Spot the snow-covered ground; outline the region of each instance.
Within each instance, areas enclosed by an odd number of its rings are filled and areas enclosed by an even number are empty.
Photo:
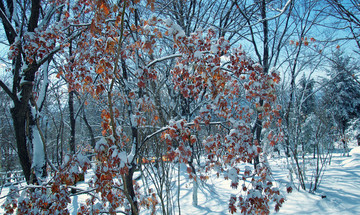
[[[281,208],[279,214],[327,214],[360,214],[360,147],[354,147],[351,151],[349,157],[345,157],[340,154],[334,153],[330,165],[328,166],[317,193],[313,194],[303,191],[297,191],[295,188],[291,194],[286,194],[285,190],[285,186],[280,183],[281,190],[283,190],[287,200]],[[187,178],[185,174],[181,174],[181,188],[180,197],[181,213],[186,215],[205,214],[213,215],[228,214],[228,201],[231,193],[237,192],[229,187],[230,181],[225,181],[221,178],[211,177],[206,183],[199,186],[198,199],[198,206],[193,206],[192,201],[192,184]],[[270,160],[275,179],[279,181],[286,182],[288,174],[286,170],[279,165],[279,159]],[[73,203],[68,207],[72,212],[76,212],[77,203],[82,202],[86,196],[84,195],[73,198]],[[5,196],[9,188],[4,188],[1,193],[1,196]],[[177,201],[172,203],[175,207],[174,212],[178,214]],[[1,205],[4,201],[4,197],[0,202]],[[146,210],[141,213],[146,215]],[[326,195],[326,199],[321,197]],[[2,209],[0,209],[0,214],[2,213]],[[273,210],[272,214],[276,214]]]
[[[295,190],[293,193],[287,195],[287,200],[278,214],[331,214],[360,214],[360,206],[359,208],[360,200],[360,147],[354,147],[350,153],[350,157],[345,157],[340,154],[334,154],[330,166],[328,166],[318,190],[318,195],[305,192],[299,192]],[[326,198],[322,198],[321,196],[326,196]]]
[[[331,165],[328,166],[317,193],[313,194],[303,191],[297,191],[295,188],[291,194],[286,194],[285,190],[285,186],[280,184],[283,192],[286,196],[287,201],[283,205],[278,213],[272,211],[272,214],[314,214],[318,215],[341,214],[360,214],[360,147],[356,147],[350,151],[350,157],[345,157],[338,153],[333,154]],[[199,190],[199,206],[192,206],[191,186],[188,188],[184,187],[181,192],[181,210],[182,214],[210,214],[215,215],[224,214],[228,214],[228,206],[229,192],[235,193],[229,186],[229,182],[219,179],[213,178],[208,181],[206,186]],[[276,164],[276,160],[270,161],[275,178],[280,181],[285,181],[288,175],[287,171]],[[326,195],[326,199],[321,197]]]

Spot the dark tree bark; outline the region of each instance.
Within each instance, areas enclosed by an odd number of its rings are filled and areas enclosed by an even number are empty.
[[[269,38],[269,34],[268,21],[265,19],[267,18],[266,11],[266,0],[262,0],[260,8],[261,12],[261,18],[263,19],[262,23],[263,27],[263,54],[262,61],[260,57],[258,61],[262,62],[263,69],[263,72],[267,74],[269,69],[269,41],[268,43]],[[259,116],[262,113],[258,113],[258,115],[254,126],[252,131],[253,131],[255,137],[254,137],[258,144],[261,145],[261,135],[263,126],[262,121]],[[256,155],[254,159],[254,168],[256,169],[260,161],[258,155]],[[263,105],[263,101],[264,100],[260,99],[259,104],[261,106]]]
[[[16,141],[19,159],[26,180],[28,184],[32,184],[35,182],[30,178],[34,178],[35,177],[30,177],[31,175],[31,165],[28,148],[27,147],[27,143],[26,126],[25,128],[26,122],[26,114],[25,109],[26,111],[27,107],[24,107],[19,101],[19,103],[15,105],[15,107],[11,109],[11,113],[12,115]]]
[[[83,106],[83,120],[88,130],[90,137],[90,141],[92,149],[93,148],[95,148],[96,143],[94,133],[92,128],[90,124],[87,119],[85,111],[85,109]]]
[[[69,92],[69,98],[68,102],[69,108],[70,126],[70,142],[69,140],[70,152],[73,154],[75,154],[76,150],[75,139],[76,129],[75,131],[76,121],[74,114],[74,91],[70,91],[72,92]]]
[[[26,180],[28,184],[32,184],[37,182],[36,178],[33,174],[31,170],[31,158],[30,160],[28,145],[32,145],[32,128],[35,124],[35,119],[33,119],[31,112],[31,107],[30,100],[32,96],[33,92],[33,87],[32,85],[37,69],[38,68],[34,67],[25,73],[24,82],[19,86],[19,90],[21,93],[21,100],[14,100],[14,106],[15,107],[11,108],[11,112],[15,134],[19,158]]]
[[[131,214],[136,215],[139,213],[139,209],[137,200],[134,198],[136,198],[135,193],[133,182],[133,175],[135,171],[136,167],[136,165],[131,165],[133,166],[129,169],[128,174],[125,174],[125,185],[128,195],[133,199],[135,199],[131,208]]]
[[[31,101],[33,96],[33,84],[35,80],[35,75],[41,65],[51,58],[51,55],[46,60],[44,59],[40,62],[31,62],[33,63],[26,62],[21,45],[20,43],[17,47],[19,51],[16,57],[12,61],[12,66],[13,82],[11,90],[5,83],[0,80],[0,86],[13,101],[13,106],[11,109],[11,113],[15,134],[17,149],[20,162],[26,180],[28,184],[32,184],[37,183],[37,179],[31,169],[32,163],[28,146],[32,146],[33,133],[32,129],[36,124],[36,120],[32,114],[31,109],[34,105]],[[8,42],[11,46],[15,42],[15,38],[18,36],[12,24],[13,14],[13,5],[19,3],[12,0],[6,0],[6,4],[3,0],[0,0],[0,18],[4,28]],[[22,27],[27,26],[27,32],[34,32],[38,24],[40,13],[40,0],[33,0],[31,3],[31,7],[29,19],[23,19],[28,23],[21,23]],[[25,68],[21,68],[25,62],[28,66]],[[17,21],[14,25],[20,25]]]

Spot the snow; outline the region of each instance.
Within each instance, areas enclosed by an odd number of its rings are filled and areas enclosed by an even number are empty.
[[[175,23],[170,19],[166,19],[165,22],[165,24],[169,27],[168,31],[170,35],[171,34],[175,35],[176,38],[183,37],[185,37],[186,36],[184,30],[179,25]]]
[[[351,157],[345,157],[340,154],[334,154],[330,165],[326,171],[319,189],[316,194],[312,194],[302,191],[295,191],[287,196],[287,200],[278,214],[325,214],[360,214],[360,207],[357,206],[360,201],[360,168],[359,170],[360,162],[359,158],[360,154],[360,147],[356,147],[350,152],[352,153]]]
[[[286,214],[312,214],[316,215],[339,214],[360,214],[360,207],[357,206],[360,201],[360,169],[355,167],[360,166],[360,147],[356,147],[350,153],[351,157],[343,157],[341,153],[333,154],[332,162],[325,173],[323,180],[317,193],[313,194],[303,191],[294,189],[291,194],[286,194],[287,201],[283,205],[277,214],[272,208],[271,214],[285,215]],[[212,176],[206,183],[201,185],[199,189],[198,200],[198,206],[193,206],[190,196],[192,191],[188,181],[182,176],[181,200],[181,212],[184,214],[209,214],[214,215],[229,214],[227,207],[231,194],[238,194],[235,190],[230,188],[230,180],[225,180]],[[286,193],[286,186],[288,181],[287,177],[288,173],[284,167],[279,165],[280,159],[274,159],[270,161],[275,178],[278,182],[281,192]],[[326,199],[321,197],[326,195]],[[244,168],[251,169],[249,167]]]
[[[360,147],[356,147],[352,149],[349,153],[350,157],[351,156],[359,157],[360,155]]]
[[[136,145],[136,139],[134,138],[131,150],[129,154],[130,155],[128,155],[126,160],[131,163],[133,160],[135,155]]]
[[[104,146],[108,145],[107,144],[107,142],[105,138],[103,137],[101,137],[99,141],[96,142],[95,150],[98,151],[102,151],[106,148]]]
[[[81,154],[77,154],[77,160],[80,166],[86,165],[84,164],[86,163],[90,163],[90,161],[87,156],[85,156]]]
[[[32,167],[34,168],[36,176],[39,177],[41,176],[42,168],[45,162],[45,158],[43,142],[42,141],[38,130],[34,125],[33,127],[33,140],[32,138],[33,144],[33,158]]]
[[[235,168],[231,168],[228,172],[228,176],[230,180],[234,183],[237,183],[238,181],[238,177],[237,170]]]
[[[210,50],[211,53],[216,53],[214,54],[218,53],[219,49],[219,45],[217,44],[212,44]]]
[[[360,166],[360,147],[359,147],[352,149],[349,154],[351,157],[341,162],[343,163],[341,163],[344,167],[351,168],[359,168]]]
[[[44,78],[40,91],[37,102],[37,106],[38,108],[41,107],[41,106],[44,101],[45,100],[47,87],[49,83],[48,74],[49,65],[49,61],[47,61],[43,64],[42,69],[44,72]]]
[[[196,58],[201,58],[203,54],[203,52],[201,51],[195,51],[194,56]]]
[[[286,169],[286,164],[283,157],[277,157],[269,158],[274,177],[281,192],[285,194],[287,199],[278,213],[271,209],[271,214],[285,215],[286,214],[312,214],[316,215],[339,214],[360,214],[360,207],[357,206],[360,201],[360,166],[360,147],[355,147],[349,153],[350,157],[342,156],[342,153],[334,153],[331,162],[326,171],[318,191],[314,194],[304,191],[294,189],[292,193],[286,194],[286,188],[288,181],[288,173]],[[224,180],[223,177],[216,177],[214,170],[209,179],[205,182],[199,182],[198,187],[198,204],[193,206],[193,181],[189,179],[186,172],[187,166],[182,164],[180,170],[180,206],[182,214],[196,214],[203,215],[207,214],[212,215],[229,214],[228,205],[231,195],[235,196],[239,194],[239,190],[233,189],[230,186],[232,175],[235,175],[235,170],[229,170],[230,180]],[[81,203],[84,203],[89,196],[84,194],[72,198],[72,202],[69,206],[70,214],[76,214],[76,209],[79,208]],[[94,174],[92,168],[85,176],[85,183],[79,183],[75,186],[82,189],[88,189],[87,183]],[[177,215],[179,210],[176,198],[177,186],[177,182],[174,183],[173,192],[174,199],[173,204],[174,208],[173,213]],[[177,179],[178,165],[174,165],[171,171],[173,175],[173,179]],[[11,187],[2,188],[1,197],[6,195]],[[120,159],[126,159],[126,154],[119,153]],[[241,166],[242,169],[251,170],[251,166]],[[144,215],[150,212],[142,209],[141,215]],[[1,198],[0,203],[1,205],[7,198]],[[3,208],[0,208],[0,213],[2,213]],[[141,180],[137,180],[141,186]],[[251,195],[259,195],[255,193]]]

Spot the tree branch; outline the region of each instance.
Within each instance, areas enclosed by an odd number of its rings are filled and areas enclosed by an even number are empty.
[[[2,20],[2,22],[4,26],[6,32],[8,32],[7,34],[9,43],[11,44],[14,43],[15,39],[17,35],[15,30],[11,24],[10,20],[7,17],[2,9],[0,9],[0,17]]]
[[[147,135],[142,141],[141,146],[140,144],[139,150],[144,146],[146,142],[156,135],[169,129],[171,127],[167,126],[156,131],[151,134]],[[207,124],[203,122],[198,123],[201,125],[220,125],[229,131],[230,131],[230,128],[229,128],[223,124],[227,122],[228,121],[223,122],[210,122]],[[193,123],[187,123],[183,126],[186,127],[191,126],[196,124],[192,122]]]
[[[276,10],[280,12],[279,13],[271,17],[267,18],[263,18],[259,20],[253,24],[250,24],[246,26],[240,26],[240,28],[245,27],[252,27],[257,25],[258,24],[263,22],[272,20],[277,18],[284,14],[287,9],[293,0],[288,0],[282,9],[278,9]],[[239,11],[240,9],[240,8],[238,4],[235,0],[233,0],[238,7]]]
[[[19,101],[18,100],[17,96],[13,94],[10,90],[2,80],[0,80],[0,87],[4,90],[6,94],[8,94],[11,99],[15,102]]]
[[[38,22],[40,13],[40,0],[32,0],[31,13],[28,25],[28,31],[30,32],[34,32],[35,28],[38,26]]]
[[[174,58],[181,57],[182,57],[182,54],[172,54],[174,55],[170,55],[162,58],[156,59],[150,62],[147,66],[148,67],[150,67],[155,64],[159,62]]]

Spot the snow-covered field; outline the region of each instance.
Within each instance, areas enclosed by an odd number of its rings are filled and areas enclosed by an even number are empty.
[[[328,166],[317,193],[313,194],[303,191],[297,191],[295,188],[292,193],[287,194],[285,190],[285,186],[280,186],[287,200],[278,213],[272,211],[272,214],[277,214],[281,215],[286,214],[322,214],[326,215],[333,214],[335,215],[340,214],[360,214],[360,147],[354,147],[350,153],[350,157],[345,157],[338,153],[333,154],[331,165]],[[191,188],[183,188],[181,192],[182,196],[181,201],[181,209],[182,214],[210,214],[215,215],[224,214],[228,214],[228,204],[229,192],[235,192],[229,186],[229,182],[218,179],[212,179],[207,182],[209,189],[205,189],[199,190],[199,206],[196,207],[192,205]],[[275,179],[282,181],[287,180],[288,173],[278,164],[279,160],[270,160]],[[321,197],[326,195],[326,199]]]
[[[360,206],[359,208],[360,200],[360,147],[354,147],[350,153],[350,157],[345,157],[340,154],[334,154],[330,166],[328,166],[318,190],[319,195],[295,191],[292,193],[287,195],[287,200],[278,214],[343,214],[341,215],[350,214],[360,214]],[[326,198],[322,198],[321,196],[326,196]]]
[[[279,214],[360,214],[360,147],[354,147],[351,151],[349,157],[345,157],[340,154],[334,153],[330,165],[328,166],[317,193],[311,194],[307,192],[294,190],[291,194],[286,194],[285,190],[285,186],[279,183],[281,189],[286,196],[287,200],[281,208]],[[224,181],[222,178],[212,177],[204,184],[199,187],[198,196],[198,206],[192,206],[192,185],[185,174],[181,174],[181,181],[180,179],[181,188],[180,197],[181,213],[186,215],[205,214],[213,215],[228,214],[228,200],[231,192],[235,194],[237,192],[229,187],[230,181]],[[275,179],[281,182],[286,182],[288,173],[283,167],[280,159],[270,160]],[[84,201],[85,195],[73,197],[73,202],[69,208],[75,215],[79,202]],[[1,196],[7,195],[8,187],[2,188]],[[178,211],[177,202],[173,202],[175,208],[174,210],[177,215]],[[141,214],[148,214],[144,210]],[[0,204],[5,200],[2,197]],[[276,214],[273,210],[271,214]],[[2,213],[2,209],[0,209],[0,214]]]

